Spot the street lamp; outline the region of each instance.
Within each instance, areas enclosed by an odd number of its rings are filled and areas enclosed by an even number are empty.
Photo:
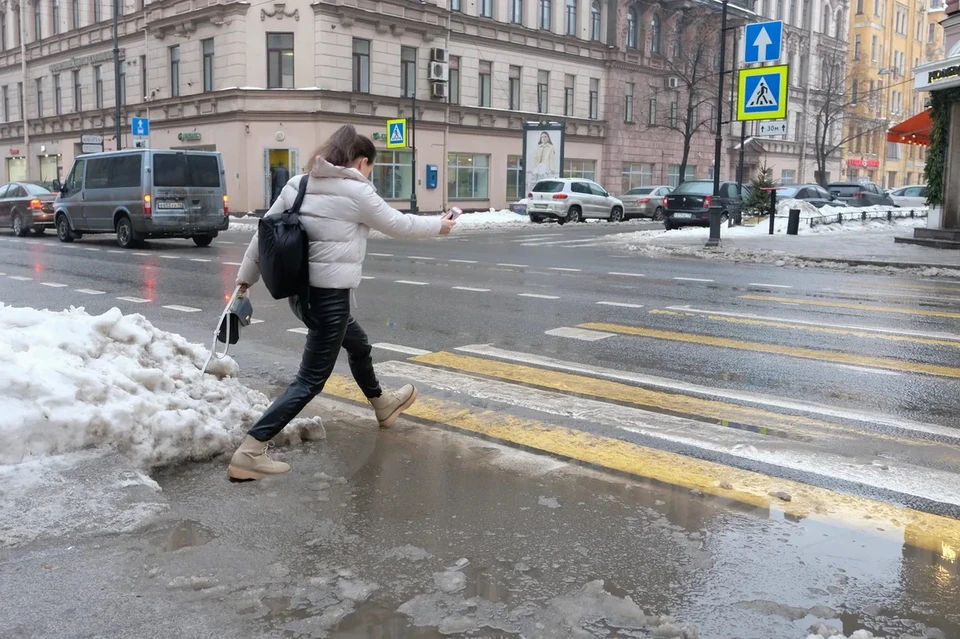
[[[719,246],[720,242],[721,209],[719,205],[720,187],[720,170],[722,158],[723,130],[723,113],[722,102],[724,87],[724,77],[727,72],[726,68],[726,41],[728,9],[729,0],[723,0],[722,5],[720,39],[719,48],[721,67],[718,77],[716,134],[715,141],[713,187],[713,202],[718,204],[712,205],[709,212],[710,222],[710,234],[706,246],[711,247]]]

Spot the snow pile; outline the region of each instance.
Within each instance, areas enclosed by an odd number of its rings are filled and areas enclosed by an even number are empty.
[[[268,405],[268,397],[243,385],[234,378],[239,368],[232,359],[211,360],[210,374],[200,375],[209,350],[174,334],[161,331],[140,315],[124,315],[116,308],[95,317],[78,308],[57,312],[0,305],[0,395],[5,399],[0,419],[0,465],[9,465],[94,447],[115,450],[144,470],[181,461],[207,459],[232,449]],[[278,437],[278,444],[323,437],[323,428],[318,418],[298,420]]]
[[[491,209],[486,212],[465,213],[457,219],[457,224],[454,228],[454,233],[505,227],[528,226],[533,224],[526,215],[522,215],[506,209],[500,210]]]
[[[895,219],[889,222],[884,219],[853,220],[830,224],[822,223],[811,226],[810,221],[814,218],[805,218],[801,213],[801,221],[798,230],[798,235],[845,233],[863,233],[897,231],[903,231],[926,226],[926,220],[921,218]],[[686,227],[672,231],[657,230],[653,231],[642,231],[630,234],[621,234],[613,237],[624,241],[642,243],[654,241],[664,244],[674,241],[684,241],[696,237],[709,238],[709,227]],[[754,226],[736,226],[729,228],[724,224],[720,235],[724,238],[751,237],[765,236],[769,234],[769,221],[765,220]],[[785,214],[776,216],[774,223],[774,234],[779,235],[786,235],[789,217]]]
[[[239,231],[256,232],[259,227],[259,218],[249,214],[243,217],[235,218],[231,217],[229,223],[228,230],[235,231]]]

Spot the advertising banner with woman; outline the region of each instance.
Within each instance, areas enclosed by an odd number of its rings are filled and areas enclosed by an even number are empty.
[[[524,127],[524,146],[523,150],[525,185],[524,196],[531,191],[534,185],[540,180],[561,177],[564,155],[564,126],[559,123],[542,124],[538,123],[527,123]]]

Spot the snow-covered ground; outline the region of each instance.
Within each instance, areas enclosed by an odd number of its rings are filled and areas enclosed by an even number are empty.
[[[521,215],[509,210],[499,210],[491,209],[485,212],[464,213],[458,218],[454,233],[458,233],[506,227],[528,226],[533,224],[526,215]],[[244,217],[231,219],[229,229],[236,230],[254,232],[258,229],[259,218],[248,214]],[[383,237],[383,235],[375,231],[371,231],[370,237]]]

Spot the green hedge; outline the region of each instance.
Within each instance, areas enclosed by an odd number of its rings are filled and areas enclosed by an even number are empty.
[[[960,101],[960,88],[955,88],[939,91],[932,91],[931,96],[931,116],[933,124],[930,136],[931,142],[926,159],[924,170],[924,176],[927,184],[928,204],[932,206],[941,206],[943,198],[950,119],[950,109],[952,104]]]

